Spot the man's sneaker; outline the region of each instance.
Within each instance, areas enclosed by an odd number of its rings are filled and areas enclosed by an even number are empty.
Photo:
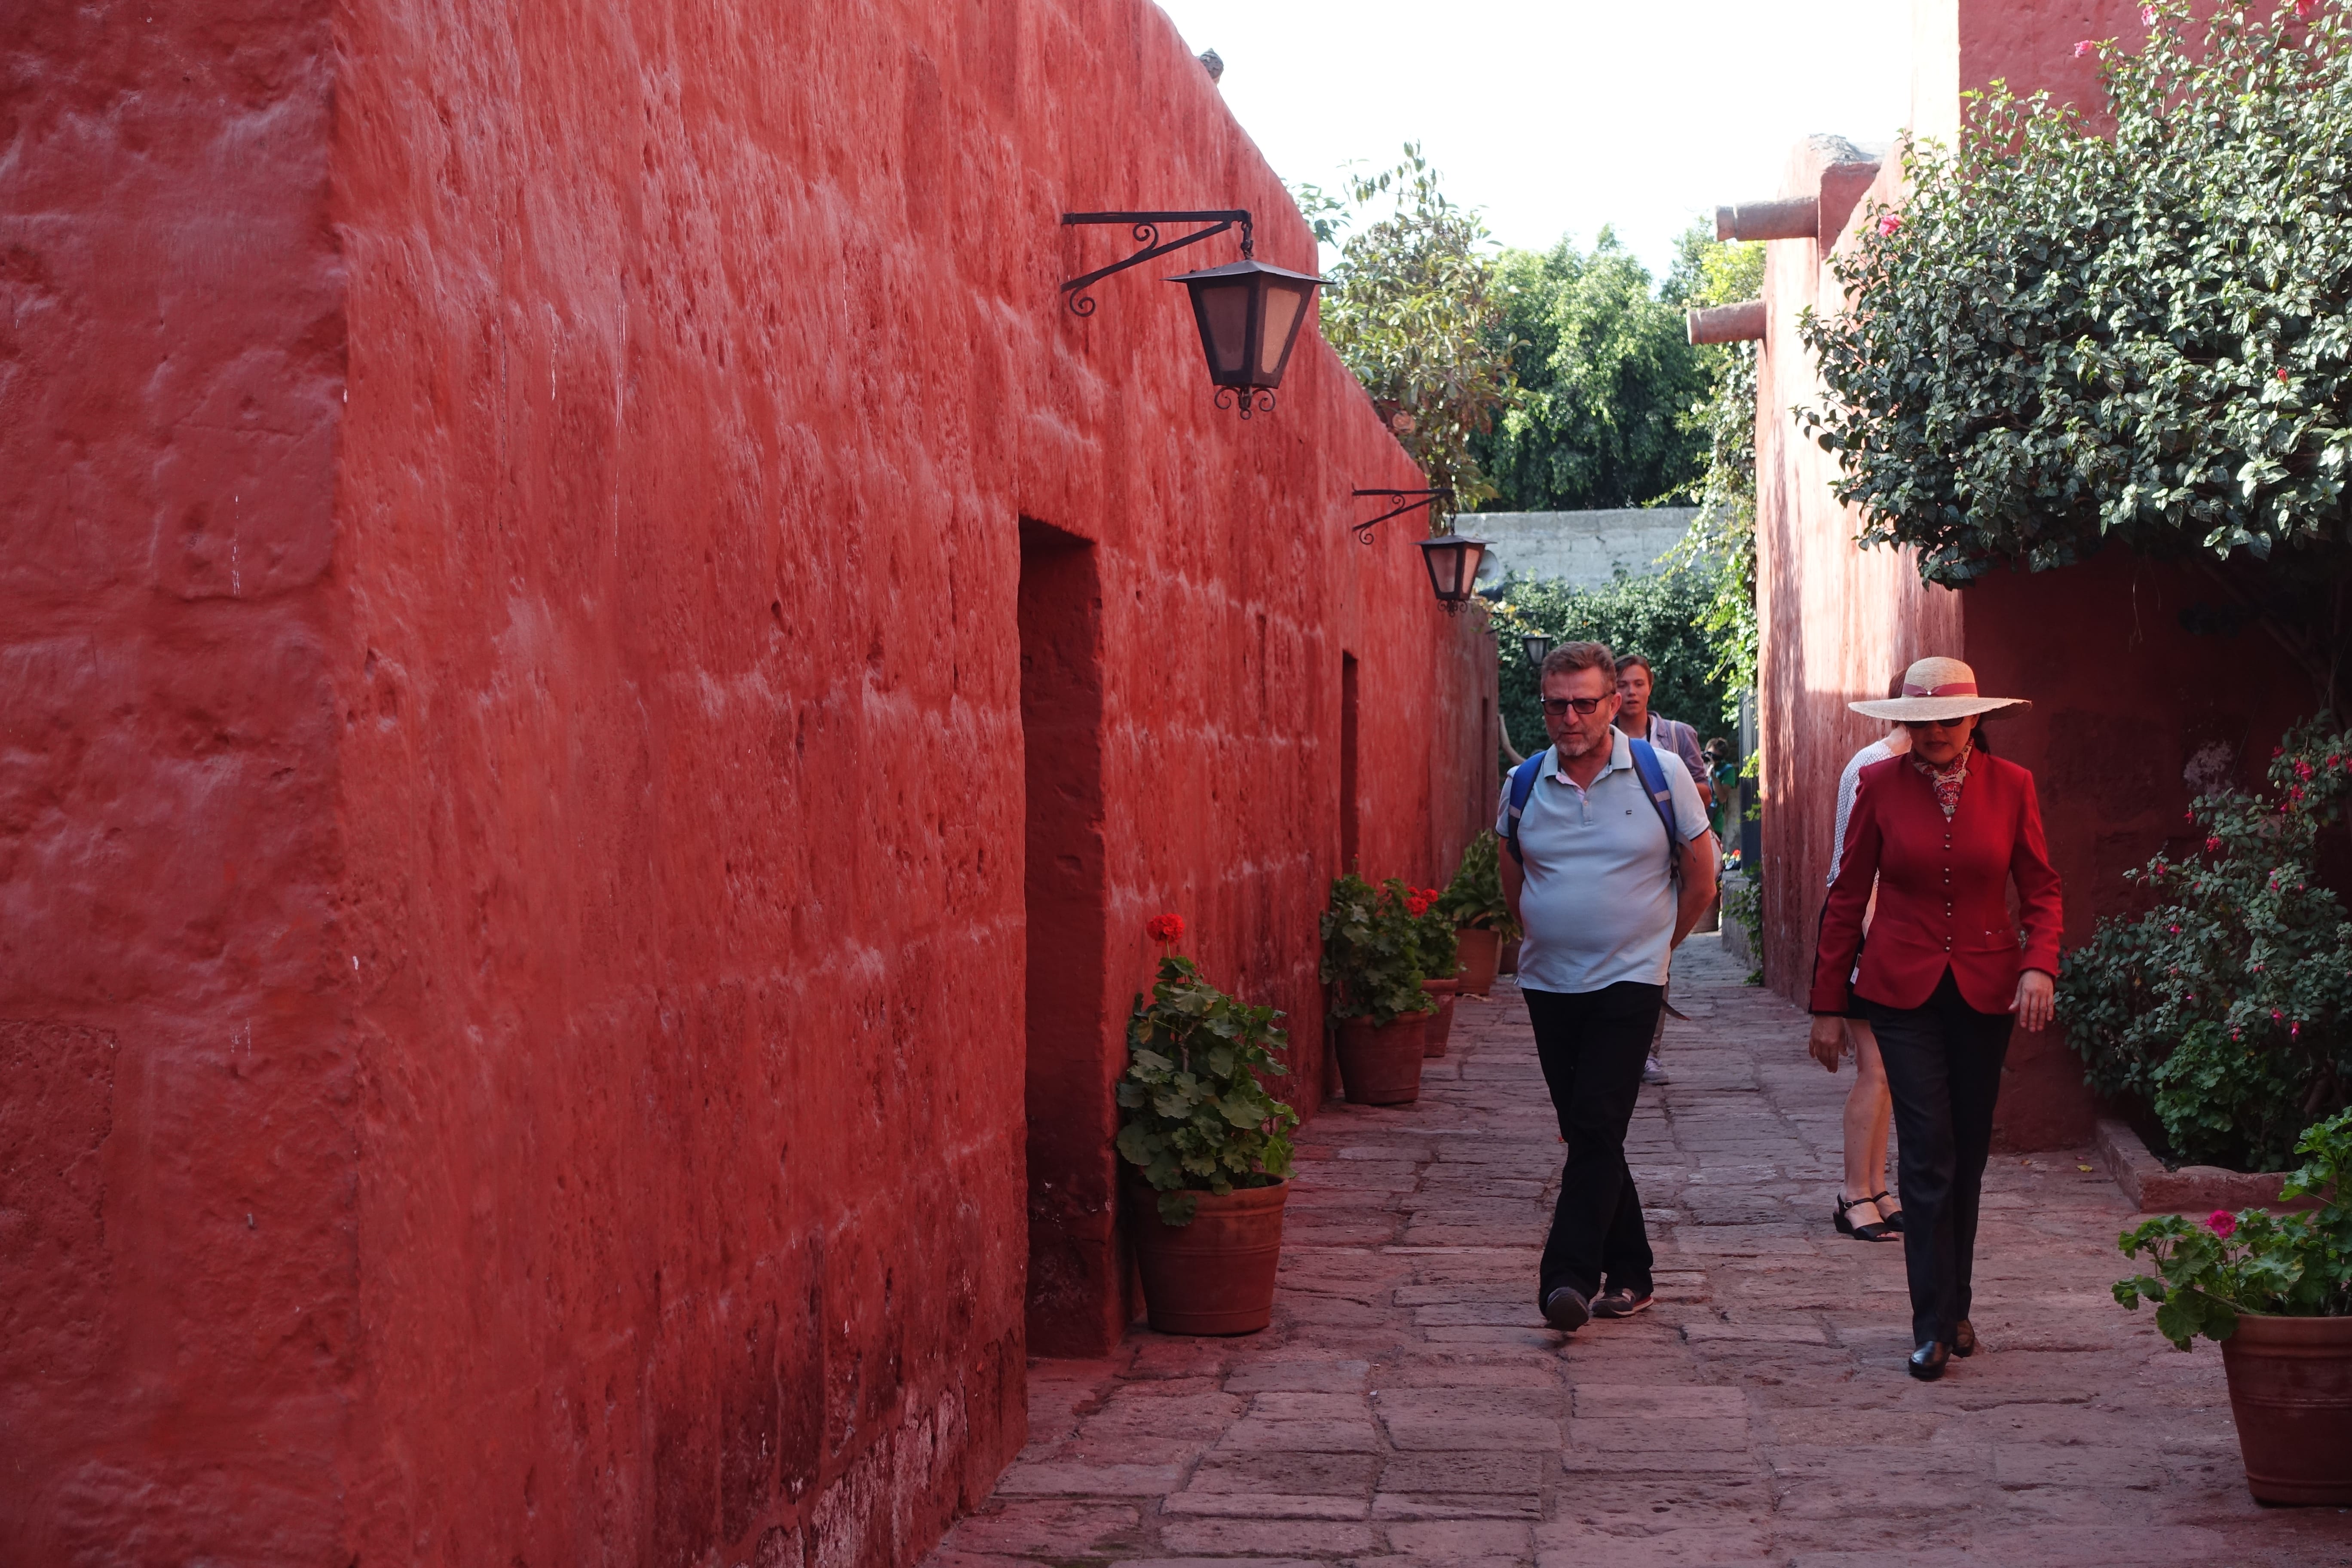
[[[1554,1289],[1545,1299],[1543,1312],[1549,1326],[1559,1331],[1570,1333],[1589,1321],[1592,1313],[1586,1298],[1573,1288],[1564,1286]]]
[[[1591,1312],[1594,1318],[1617,1319],[1629,1317],[1649,1307],[1654,1301],[1654,1294],[1648,1289],[1637,1291],[1631,1288],[1620,1286],[1608,1289],[1591,1302]]]
[[[1653,1054],[1647,1057],[1642,1074],[1642,1082],[1651,1085],[1663,1085],[1671,1081],[1669,1076],[1661,1064],[1656,1055]]]

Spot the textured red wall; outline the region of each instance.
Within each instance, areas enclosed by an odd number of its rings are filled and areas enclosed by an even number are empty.
[[[2036,773],[2053,860],[2065,884],[2067,943],[2086,940],[2100,916],[2137,907],[2123,877],[2183,829],[2189,758],[2218,741],[2251,781],[2282,730],[2317,701],[2277,650],[2252,631],[2223,639],[2185,632],[2179,612],[2217,596],[2189,567],[2152,564],[2113,551],[2076,567],[2037,574],[1996,574],[1958,593],[1921,585],[1911,552],[1854,548],[1861,516],[1832,500],[1832,460],[1800,433],[1790,407],[1819,404],[1822,390],[1794,329],[1802,308],[1833,312],[1843,301],[1826,252],[1852,238],[1873,204],[1901,205],[1901,171],[1890,158],[1840,235],[1770,245],[1767,270],[1768,335],[1759,369],[1758,442],[1761,721],[1764,735],[1766,977],[1784,995],[1802,1000],[1826,873],[1837,775],[1854,750],[1884,731],[1846,710],[1849,700],[1883,694],[1887,678],[1924,654],[1949,654],[1972,663],[1985,689],[2032,699],[2034,712],[1991,725],[1992,744]],[[2072,47],[2082,37],[2138,39],[2137,5],[2098,0],[2023,7],[1967,0],[1945,11],[1945,35],[1922,27],[1916,79],[2083,96],[2096,78]],[[2086,1140],[2098,1110],[2060,1029],[2013,1038],[1998,1116],[1998,1134],[2014,1148],[2053,1147]],[[1817,139],[1793,153],[1783,195],[1811,194],[1841,149],[1832,139]],[[1957,103],[1921,100],[1914,115],[1927,132],[1957,123]]]
[[[1267,260],[1310,267],[1308,234],[1165,19],[1138,0],[698,8],[365,2],[332,11],[214,5],[147,29],[43,3],[15,16],[0,370],[10,547],[0,569],[5,723],[0,1219],[13,1233],[0,1272],[0,1560],[272,1563],[887,1563],[916,1555],[1021,1441],[1033,1145],[1070,1184],[1045,1210],[1075,1268],[1066,1345],[1097,1343],[1125,1315],[1103,1116],[1026,1125],[1029,973],[1086,958],[1026,941],[1022,520],[1091,542],[1097,576],[1101,940],[1094,1081],[1116,1073],[1126,1000],[1149,976],[1148,916],[1180,910],[1213,976],[1291,1011],[1303,1110],[1323,1090],[1314,918],[1339,859],[1340,665],[1361,661],[1361,841],[1368,869],[1435,879],[1492,802],[1492,641],[1438,613],[1405,534],[1365,551],[1345,533],[1351,488],[1417,482],[1358,390],[1319,343],[1297,354],[1277,413],[1244,424],[1212,408],[1192,324],[1159,265],[1105,282],[1091,321],[1061,310],[1056,281],[1122,250],[1123,235],[1059,227],[1066,208],[1250,205]]]

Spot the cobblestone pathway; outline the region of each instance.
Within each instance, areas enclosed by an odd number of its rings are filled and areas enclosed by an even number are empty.
[[[1830,1228],[1844,1077],[1832,1078],[1803,1056],[1803,1017],[1763,990],[1741,986],[1712,938],[1696,938],[1678,961],[1675,999],[1692,1021],[1667,1025],[1668,1088],[1645,1090],[1631,1140],[1660,1256],[1656,1307],[1564,1338],[1543,1328],[1532,1304],[1533,1267],[1561,1153],[1516,992],[1461,1005],[1450,1058],[1431,1062],[1421,1103],[1393,1111],[1331,1104],[1305,1130],[1274,1328],[1244,1340],[1184,1340],[1135,1331],[1110,1361],[1032,1365],[1031,1443],[982,1512],[962,1521],[930,1561],[937,1568],[1013,1568],[1015,1563],[1522,1564],[1630,1568],[1663,1564],[2352,1564],[2352,1512],[2261,1510],[2245,1494],[2216,1349],[2179,1354],[2108,1297],[2128,1204],[2084,1158],[1997,1156],[1988,1184],[1975,1318],[1986,1349],[1934,1385],[1909,1380],[1901,1248],[1843,1239]]]

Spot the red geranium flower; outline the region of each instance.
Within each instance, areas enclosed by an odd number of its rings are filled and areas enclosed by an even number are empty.
[[[2205,847],[2208,853],[2219,853],[2223,846],[2222,841],[2217,837],[2209,837],[2205,842]]]
[[[2209,1215],[2208,1226],[2218,1237],[2226,1239],[2231,1236],[2237,1227],[2237,1223],[2231,1214],[2227,1211],[2217,1209]]]
[[[1158,915],[1147,923],[1147,933],[1152,940],[1164,945],[1172,943],[1181,939],[1185,931],[1185,923],[1181,916],[1171,912]]]

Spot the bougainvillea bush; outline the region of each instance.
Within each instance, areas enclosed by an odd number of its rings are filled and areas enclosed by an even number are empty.
[[[2193,19],[2184,0],[2162,0],[2140,49],[2085,38],[2076,51],[2099,58],[2111,124],[2087,120],[2042,95],[2021,100],[1998,89],[1969,99],[1959,146],[1906,145],[1908,195],[1900,211],[1872,210],[1837,269],[1848,297],[1843,312],[1802,323],[1828,391],[1825,405],[1803,416],[1823,447],[1840,455],[1839,496],[1864,512],[1864,542],[1916,546],[1926,578],[1957,585],[2004,563],[2039,570],[2080,560],[2112,540],[2149,553],[2206,560],[2227,589],[2221,612],[2270,620],[2332,703],[2340,617],[2334,595],[2347,568],[2347,467],[2352,460],[2352,56],[2342,13],[2320,0]]]
[[[2265,791],[2226,789],[2199,796],[2189,812],[2203,848],[2177,858],[2159,854],[2129,878],[2145,888],[2156,903],[2140,918],[2103,920],[2091,941],[2064,958],[2057,982],[2058,1016],[2097,1090],[2139,1097],[2153,1110],[2176,1158],[2252,1170],[2284,1169],[2301,1129],[2352,1102],[2352,926],[2338,898],[2318,881],[2314,862],[2322,832],[2341,832],[2345,799],[2352,794],[2352,737],[2316,719],[2291,732],[2272,760]]]

